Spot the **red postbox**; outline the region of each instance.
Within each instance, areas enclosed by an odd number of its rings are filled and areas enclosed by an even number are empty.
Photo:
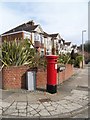
[[[52,93],[52,94],[57,92],[57,60],[58,56],[54,55],[48,55],[46,56],[47,62],[47,92]]]

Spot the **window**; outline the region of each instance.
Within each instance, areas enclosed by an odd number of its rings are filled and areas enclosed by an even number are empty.
[[[61,40],[59,40],[58,42],[60,45],[61,41]]]
[[[29,33],[24,33],[24,39],[31,39],[31,34]]]
[[[39,34],[38,33],[34,33],[34,40],[36,41],[40,41],[39,36]]]
[[[40,35],[41,44],[44,44],[44,39],[42,35]]]

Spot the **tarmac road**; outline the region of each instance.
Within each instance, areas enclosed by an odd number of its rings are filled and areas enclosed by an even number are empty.
[[[74,116],[71,118],[90,118],[90,117],[89,113],[88,108],[86,109]]]

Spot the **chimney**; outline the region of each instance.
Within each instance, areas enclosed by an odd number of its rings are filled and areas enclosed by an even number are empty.
[[[35,25],[34,21],[32,20],[26,23],[30,25],[32,26]]]

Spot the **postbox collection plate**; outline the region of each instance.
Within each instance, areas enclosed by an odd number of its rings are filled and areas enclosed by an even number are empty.
[[[55,64],[55,69],[57,69],[57,64]]]

